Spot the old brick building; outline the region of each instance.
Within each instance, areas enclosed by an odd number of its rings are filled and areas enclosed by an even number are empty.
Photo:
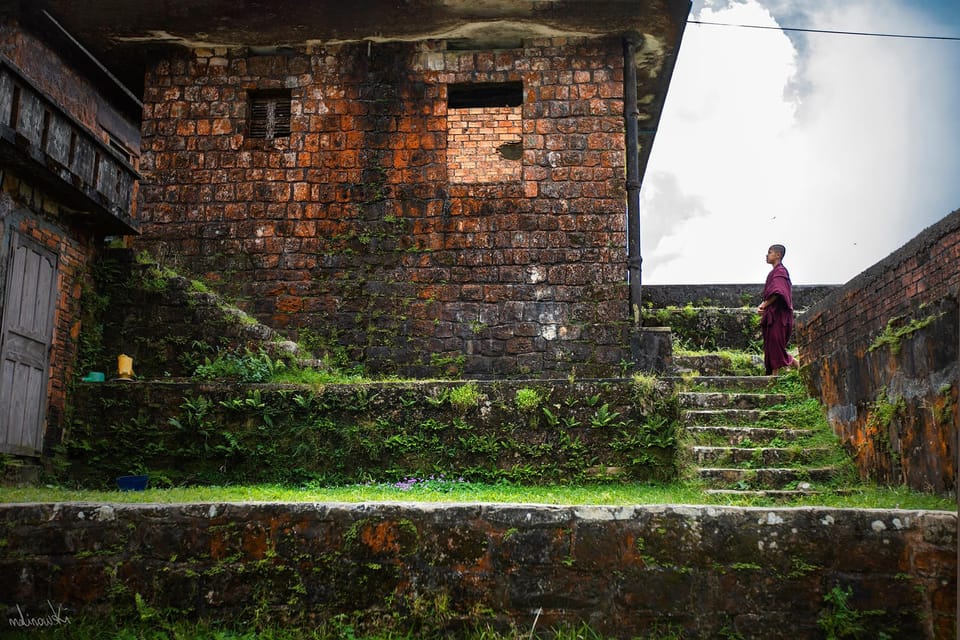
[[[685,0],[470,3],[426,1],[401,3],[370,0],[348,12],[338,3],[274,3],[269,17],[199,2],[187,18],[169,9],[162,15],[147,7],[128,8],[99,22],[66,2],[52,2],[61,17],[92,42],[110,42],[105,58],[127,52],[144,67],[139,246],[162,261],[209,279],[260,320],[293,336],[346,350],[371,371],[418,373],[456,372],[469,375],[609,373],[630,356],[627,217],[628,185],[636,192],[654,134],[689,5]],[[629,168],[626,131],[632,118],[639,146]]]
[[[136,174],[134,169],[139,142],[139,102],[108,75],[50,16],[7,8],[0,12],[0,288],[0,317],[0,453],[34,456],[44,450],[47,428],[58,429],[74,360],[80,326],[80,293],[90,264],[106,234],[129,234],[135,231],[132,209]]]
[[[251,4],[218,2],[122,3],[106,11],[68,0],[0,4],[0,248],[3,368],[0,388],[0,452],[36,456],[58,429],[81,335],[81,294],[104,239],[125,237],[163,262],[205,277],[263,322],[322,349],[335,349],[374,371],[471,375],[609,373],[631,357],[631,304],[639,301],[639,233],[627,234],[628,215],[639,216],[637,195],[690,4],[687,0],[587,0],[483,2],[440,0],[333,2]]]

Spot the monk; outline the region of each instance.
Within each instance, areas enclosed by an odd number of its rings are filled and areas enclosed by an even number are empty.
[[[782,245],[776,244],[769,247],[765,261],[772,266],[766,280],[762,295],[763,300],[756,309],[761,315],[760,325],[763,340],[764,362],[767,375],[773,375],[781,369],[792,366],[799,367],[799,362],[787,352],[787,345],[790,339],[794,322],[794,312],[792,300],[792,285],[789,273],[782,263],[786,248]]]

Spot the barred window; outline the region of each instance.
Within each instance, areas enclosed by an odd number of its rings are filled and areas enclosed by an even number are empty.
[[[287,90],[277,90],[273,91],[264,91],[250,92],[249,96],[250,112],[248,137],[253,138],[271,140],[282,137],[288,137],[290,133],[291,107],[291,92]]]

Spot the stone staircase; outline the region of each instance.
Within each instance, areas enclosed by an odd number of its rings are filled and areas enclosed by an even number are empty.
[[[688,390],[678,394],[686,449],[684,453],[691,474],[704,485],[708,493],[747,494],[765,496],[788,496],[817,493],[827,490],[839,471],[830,459],[836,459],[837,448],[823,445],[823,434],[816,428],[792,424],[790,410],[785,408],[786,403],[804,399],[803,394],[778,392],[776,378],[768,376],[721,376],[696,377]]]
[[[782,496],[835,492],[847,467],[844,454],[817,406],[813,406],[794,372],[786,380],[764,375],[762,358],[757,352],[760,346],[759,318],[754,308],[759,301],[759,289],[739,285],[719,286],[669,286],[648,291],[649,306],[645,313],[644,324],[670,326],[681,352],[673,357],[673,372],[684,380],[680,387],[681,454],[689,479],[701,483],[707,493]],[[798,314],[828,292],[825,287],[795,287],[794,300]]]

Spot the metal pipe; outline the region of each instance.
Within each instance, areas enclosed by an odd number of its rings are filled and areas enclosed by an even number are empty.
[[[630,311],[635,325],[640,325],[640,317],[642,288],[641,279],[642,259],[640,247],[640,188],[641,184],[639,161],[639,113],[637,93],[637,79],[636,52],[642,43],[642,35],[635,33],[625,35],[623,43],[624,57],[624,112],[626,143],[626,172],[628,255],[628,274]]]

